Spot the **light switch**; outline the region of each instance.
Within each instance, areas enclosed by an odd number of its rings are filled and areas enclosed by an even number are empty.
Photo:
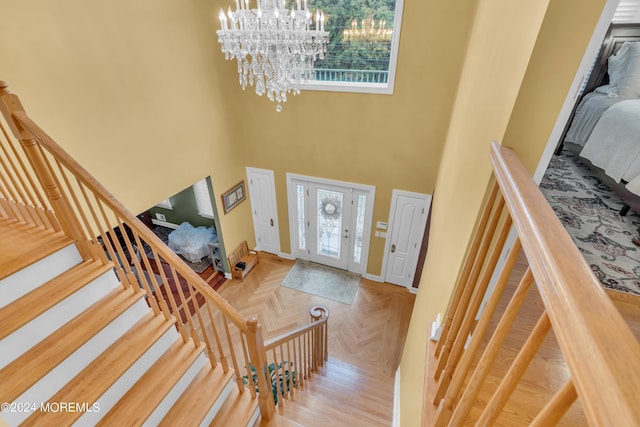
[[[386,230],[387,228],[387,222],[379,221],[377,221],[376,226],[376,228]]]

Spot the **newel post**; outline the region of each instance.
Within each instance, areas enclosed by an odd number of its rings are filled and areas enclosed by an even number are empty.
[[[312,366],[316,369],[324,365],[324,361],[328,361],[328,333],[327,322],[319,329],[312,331],[313,349],[313,359]],[[326,306],[320,305],[312,306],[309,312],[312,323],[320,321],[329,317],[329,310]]]
[[[15,120],[14,113],[25,111],[18,97],[8,91],[8,86],[6,82],[0,81],[0,110],[14,135],[19,141],[54,211],[56,218],[65,234],[76,240],[79,251],[85,259],[92,258],[91,253],[86,243],[86,239],[77,220],[76,214],[58,186],[52,171],[48,168],[45,158],[32,134]]]
[[[258,401],[262,418],[268,420],[272,418],[275,406],[273,396],[272,387],[267,376],[268,369],[266,365],[266,353],[264,347],[264,340],[261,328],[256,318],[252,318],[247,321],[247,341],[250,360],[255,369],[258,383]]]

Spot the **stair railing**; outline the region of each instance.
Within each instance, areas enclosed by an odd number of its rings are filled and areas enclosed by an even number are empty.
[[[264,343],[267,359],[267,372],[276,405],[284,405],[285,399],[290,399],[295,390],[304,387],[305,382],[324,365],[328,358],[328,325],[329,311],[327,307],[320,305],[310,308],[311,323],[287,332],[281,335],[269,339]]]
[[[542,194],[513,151],[493,142],[490,157],[494,172],[483,211],[461,272],[435,349],[427,354],[428,363],[423,418],[423,426],[459,426],[468,424],[472,407],[482,412],[475,425],[492,425],[497,419],[549,331],[553,331],[569,372],[569,379],[555,390],[555,394],[537,414],[530,425],[541,426],[555,425],[578,398],[588,423],[593,426],[640,425],[640,407],[637,403],[640,390],[640,344],[596,278]],[[535,285],[544,304],[543,313],[489,401],[483,407],[477,397],[515,319],[523,306],[527,292]],[[485,336],[521,251],[528,262],[528,267],[489,339]],[[513,224],[517,235],[479,320],[477,316]]]
[[[271,385],[266,375],[267,358],[265,345],[261,327],[255,318],[247,319],[216,292],[78,163],[68,154],[26,114],[17,96],[8,92],[6,83],[0,81],[0,109],[9,128],[22,146],[23,150],[18,150],[1,120],[0,151],[0,216],[46,230],[61,231],[74,239],[84,259],[112,265],[123,287],[144,293],[148,304],[155,314],[176,321],[176,327],[185,342],[191,341],[197,346],[204,345],[213,369],[219,362],[226,373],[230,363],[235,371],[235,382],[242,393],[248,389],[253,397],[257,397],[262,418],[270,419],[274,410]],[[302,336],[311,336],[314,343],[312,357],[298,362],[316,365],[320,356],[326,358],[326,317],[312,324]],[[314,344],[323,336],[324,347]],[[252,375],[252,367],[261,367],[266,369],[255,369],[258,375]],[[249,384],[245,387],[243,375]]]

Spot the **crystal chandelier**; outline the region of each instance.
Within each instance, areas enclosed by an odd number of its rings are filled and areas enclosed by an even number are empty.
[[[377,22],[372,18],[362,20],[360,28],[356,19],[351,22],[351,28],[345,29],[343,32],[343,40],[348,41],[389,41],[392,37],[392,30],[387,28],[386,27],[386,20],[380,20]]]
[[[219,16],[221,27],[217,32],[222,51],[228,61],[236,58],[240,84],[244,90],[248,84],[255,87],[256,93],[261,96],[266,93],[269,99],[277,102],[276,111],[282,111],[281,102],[286,102],[288,93],[299,94],[299,85],[313,79],[314,71],[314,63],[317,57],[323,60],[327,45],[329,32],[324,31],[325,18],[324,13],[318,10],[314,14],[308,9],[307,0],[296,0],[290,9],[286,9],[285,0],[257,0],[257,9],[249,9],[250,0],[236,0],[236,10],[232,11],[230,6],[227,13],[221,10]]]

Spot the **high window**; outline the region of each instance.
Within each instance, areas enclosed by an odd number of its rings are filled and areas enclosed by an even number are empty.
[[[314,80],[301,87],[307,89],[392,94],[393,88],[401,24],[403,0],[313,0],[308,3],[310,8],[323,10],[325,17],[325,29],[330,32],[330,39],[325,58],[316,61],[314,69]]]

